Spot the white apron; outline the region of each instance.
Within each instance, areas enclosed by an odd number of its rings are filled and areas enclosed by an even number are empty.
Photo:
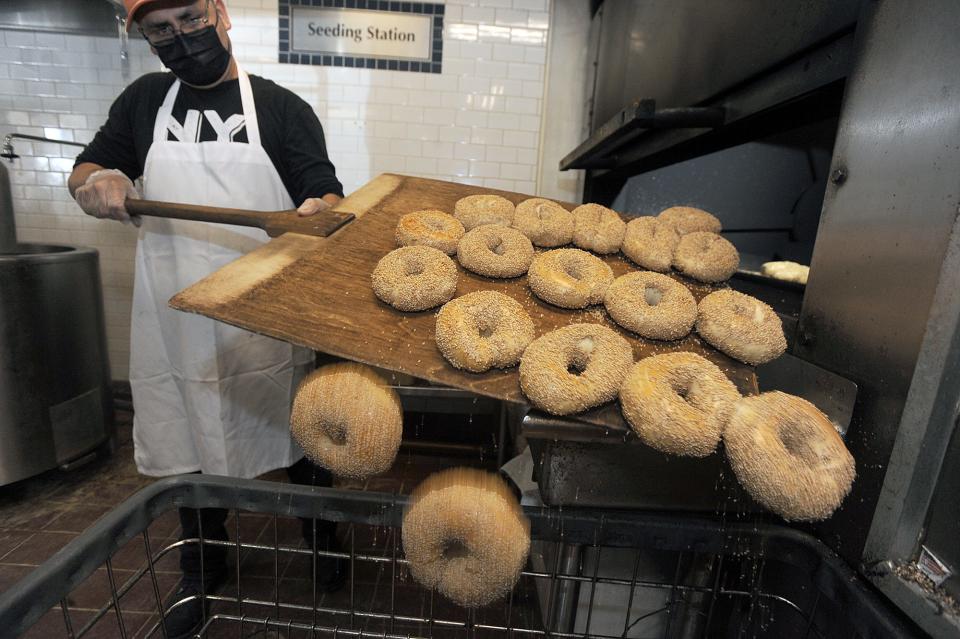
[[[208,318],[171,309],[167,304],[170,297],[265,242],[268,235],[258,229],[144,216],[138,239],[132,312],[130,375],[135,413],[134,424],[135,462],[142,475],[160,476],[198,471],[247,479],[291,464],[304,455],[289,435],[289,412],[294,391],[313,360],[313,352],[248,332]],[[148,199],[246,209],[275,210],[294,208],[291,199],[261,142],[249,77],[240,70],[239,83],[248,143],[235,143],[227,139],[205,142],[167,141],[168,124],[181,82],[175,81],[157,115],[153,141],[144,166],[144,196]]]

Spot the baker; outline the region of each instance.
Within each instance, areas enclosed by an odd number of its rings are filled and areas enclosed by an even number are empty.
[[[87,215],[140,224],[137,246],[131,328],[130,380],[133,394],[135,459],[139,472],[152,477],[199,472],[249,479],[278,468],[287,468],[293,482],[330,486],[330,475],[307,462],[289,434],[289,410],[298,381],[313,367],[313,352],[202,317],[170,310],[168,300],[175,294],[268,240],[258,229],[158,218],[130,219],[123,200],[139,197],[132,181],[142,176],[144,198],[231,208],[278,210],[299,207],[300,214],[315,214],[339,202],[344,192],[327,155],[322,127],[310,106],[296,95],[266,79],[248,75],[236,63],[228,33],[232,23],[222,0],[125,0],[129,29],[136,27],[171,73],[150,73],[136,80],[113,102],[107,121],[77,159],[69,181],[70,192]],[[181,553],[182,582],[172,601],[199,594],[202,571],[207,592],[215,591],[227,575],[224,549],[205,545],[203,568],[198,547],[188,543]],[[183,538],[198,537],[200,524],[204,538],[227,539],[226,510],[206,509],[199,511],[180,509]],[[175,607],[166,618],[168,637],[186,636],[194,633],[203,616],[199,600]],[[335,588],[344,580],[341,563],[319,558],[321,587]],[[333,525],[318,521],[318,548],[336,549]],[[312,543],[312,524],[305,523],[304,536]]]

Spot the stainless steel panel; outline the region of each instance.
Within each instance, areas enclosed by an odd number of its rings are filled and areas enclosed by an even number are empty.
[[[637,98],[654,98],[662,107],[682,107],[695,105],[850,27],[856,21],[860,0],[796,0],[788,2],[770,2],[766,0],[737,0],[722,2],[683,1],[661,2],[626,0],[605,0],[602,9],[602,28],[592,129],[608,120]]]
[[[50,407],[49,416],[54,442],[55,454],[58,464],[64,464],[81,456],[90,450],[92,446],[103,441],[108,436],[103,408],[102,391],[98,385],[90,390],[70,399]]]
[[[904,409],[958,209],[960,164],[960,53],[960,14],[951,0],[917,3],[899,0],[866,3],[857,31],[857,54],[847,86],[824,205],[802,311],[795,354],[854,381],[861,389],[847,441],[857,461],[858,478],[842,509],[821,528],[825,540],[852,561],[859,563],[871,521],[889,517],[889,512],[874,512],[898,428],[915,428],[914,424],[900,424]]]
[[[97,251],[66,246],[20,244],[15,253],[0,254],[0,485],[11,483],[55,466],[66,459],[67,453],[79,455],[101,444],[111,431],[112,408]],[[61,425],[61,432],[55,436],[51,418],[65,420],[64,410],[55,407],[92,391],[91,397],[81,401],[98,403],[98,408],[88,407],[70,418],[98,420],[96,424],[77,423],[70,429],[68,420]]]
[[[11,186],[7,169],[0,163],[0,254],[14,251],[17,242],[16,235],[14,212],[12,199]]]
[[[0,28],[10,28],[36,31],[111,36],[117,35],[116,15],[126,15],[121,4],[108,0],[70,0],[66,2],[62,0],[3,0],[0,4]]]

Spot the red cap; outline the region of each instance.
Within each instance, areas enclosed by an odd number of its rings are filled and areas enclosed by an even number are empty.
[[[126,30],[129,31],[133,28],[135,14],[144,6],[159,1],[157,0],[124,0],[124,4],[127,13]]]

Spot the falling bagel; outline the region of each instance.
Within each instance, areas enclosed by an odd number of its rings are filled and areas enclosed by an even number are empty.
[[[374,369],[366,365],[349,362],[332,364],[321,367],[307,376],[297,389],[291,414],[291,434],[310,459],[338,476],[361,479],[384,472],[393,465],[402,437],[402,409],[399,396]]]
[[[507,594],[516,584],[527,559],[530,543],[530,525],[512,492],[498,475],[471,468],[452,468],[433,474],[414,489],[402,522],[402,543],[412,576],[424,587],[436,590],[453,601],[465,607],[483,606]]]

